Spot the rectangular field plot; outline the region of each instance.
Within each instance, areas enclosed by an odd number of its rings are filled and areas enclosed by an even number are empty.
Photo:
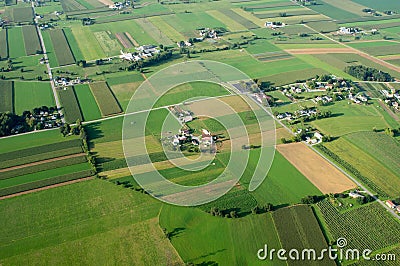
[[[95,98],[100,110],[102,115],[104,116],[108,116],[114,114],[122,112],[122,110],[119,104],[115,98],[112,92],[108,86],[106,82],[99,82],[97,83],[92,83],[90,84],[90,88]]]
[[[126,49],[129,49],[133,47],[134,45],[131,41],[127,36],[125,33],[121,33],[121,32],[119,33],[115,33],[115,36],[123,47]]]
[[[378,41],[374,42],[366,42],[350,43],[349,46],[358,49],[367,53],[374,56],[395,55],[400,54],[400,44],[396,42],[382,41]]]
[[[50,107],[55,106],[55,102],[51,88],[50,83],[38,82],[14,82],[15,98],[15,110],[16,114],[22,115],[23,111],[29,111],[33,109],[38,107],[45,106]]]
[[[89,87],[89,85],[85,84],[81,85],[74,86],[74,88],[75,92],[78,99],[79,105],[81,109],[84,121],[88,121],[97,119],[101,118],[101,113],[98,106],[97,105],[94,97]]]
[[[179,42],[180,41],[185,40],[185,37],[179,32],[169,24],[163,19],[163,16],[154,16],[156,17],[151,17],[147,19],[150,21],[170,39],[175,42]]]
[[[121,47],[118,41],[114,36],[110,36],[106,31],[101,31],[97,32],[94,32],[94,36],[95,36],[97,40],[104,52],[107,56],[115,55],[119,54]]]
[[[7,30],[5,29],[1,29],[0,32],[0,57],[3,59],[8,57],[8,51],[7,34]]]
[[[224,14],[221,11],[217,10],[211,10],[206,12],[208,13],[208,14],[219,20],[226,25],[228,30],[232,32],[240,31],[244,31],[248,29],[247,28],[235,20]]]
[[[63,111],[65,118],[68,123],[73,123],[77,121],[78,119],[82,121],[83,119],[77,99],[73,88],[72,87],[68,87],[64,89],[58,89],[58,93],[61,103],[63,107]]]
[[[14,111],[14,93],[13,82],[11,81],[0,81],[0,113],[10,112],[13,113]]]
[[[74,0],[62,0],[61,3],[63,10],[66,12],[79,10],[83,10],[87,9],[86,7],[79,2]]]
[[[344,9],[336,7],[325,2],[318,2],[321,3],[317,5],[313,5],[307,6],[311,9],[317,12],[336,20],[346,19],[353,18],[356,16],[354,13],[349,12],[345,10],[345,6],[343,6]]]
[[[255,29],[259,27],[259,26],[254,23],[246,18],[243,17],[237,13],[232,10],[228,9],[226,10],[221,10],[222,13],[230,18],[235,21],[236,21],[248,29]]]
[[[11,58],[16,58],[24,56],[26,56],[24,42],[22,31],[22,27],[15,27],[7,29],[7,36],[8,40],[9,56]]]
[[[22,7],[20,8],[13,8],[12,11],[13,21],[16,22],[29,22],[33,21],[33,11],[31,7]]]
[[[382,12],[387,10],[391,10],[396,12],[399,13],[400,11],[400,7],[398,3],[398,2],[390,0],[382,0],[378,1],[372,0],[352,0],[353,2],[358,3],[362,5],[367,6],[370,8],[381,11]]]
[[[136,22],[142,27],[144,31],[148,33],[157,43],[165,45],[173,45],[173,42],[163,33],[161,29],[159,29],[151,23],[152,22],[146,19],[137,19]]]
[[[104,52],[93,33],[89,27],[88,27],[75,26],[71,28],[73,35],[82,54],[86,61],[87,60],[92,60],[102,58],[106,56]]]
[[[322,249],[328,248],[328,245],[322,232],[318,222],[310,206],[306,205],[298,205],[293,207],[283,208],[272,213],[273,220],[281,242],[284,249],[289,250],[293,249],[300,250],[312,247],[319,254]],[[325,259],[320,262],[324,265],[336,265],[336,263],[325,256]],[[288,259],[288,265],[296,265],[296,261]]]
[[[67,40],[62,29],[58,29],[54,30],[48,31],[53,45],[58,64],[61,66],[75,63],[75,60],[70,48]]]
[[[25,47],[25,50],[27,55],[31,55],[38,54],[42,52],[42,49],[39,40],[38,34],[35,26],[31,25],[27,26],[23,26],[22,29]]]
[[[69,45],[72,52],[76,61],[83,60],[84,58],[80,49],[79,48],[77,41],[74,36],[72,32],[71,28],[63,28],[64,33]]]

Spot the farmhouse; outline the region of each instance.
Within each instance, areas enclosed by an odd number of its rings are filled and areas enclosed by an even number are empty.
[[[342,34],[346,35],[359,33],[361,31],[357,28],[345,27],[340,27],[338,32],[336,33],[341,34]]]
[[[282,28],[286,26],[286,24],[281,22],[270,22],[268,20],[265,24],[266,27],[269,28],[274,29],[278,28]]]
[[[121,55],[119,57],[124,60],[131,61],[139,61],[143,59],[149,58],[160,52],[155,45],[145,45],[135,48],[137,52],[133,53],[124,53],[122,50],[120,51]]]
[[[353,198],[364,198],[364,196],[360,194],[356,191],[351,191],[349,194],[350,197]]]
[[[393,202],[394,201],[388,200],[385,202],[387,206],[393,209],[397,207],[396,206]]]

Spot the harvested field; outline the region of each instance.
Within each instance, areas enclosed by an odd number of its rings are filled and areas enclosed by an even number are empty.
[[[133,47],[133,44],[131,42],[124,33],[116,33],[115,35],[118,40],[123,46],[124,48],[128,49]]]
[[[302,143],[294,143],[290,144],[277,145],[277,150],[306,177],[323,193],[339,193],[356,187],[356,185],[336,168],[304,144]]]

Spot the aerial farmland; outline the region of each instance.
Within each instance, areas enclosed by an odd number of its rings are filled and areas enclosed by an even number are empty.
[[[400,69],[400,3],[396,0],[129,0],[125,1],[95,0],[24,1],[0,0],[0,265],[346,265],[400,265]]]

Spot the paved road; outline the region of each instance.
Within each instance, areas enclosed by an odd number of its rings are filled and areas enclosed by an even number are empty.
[[[45,60],[48,74],[49,76],[51,86],[57,109],[58,109],[61,116],[62,122],[65,123],[65,119],[63,113],[62,107],[59,100],[55,85],[53,79],[52,71],[50,66],[45,45],[41,31],[39,28],[38,24],[39,24],[38,20],[35,16],[35,26],[37,30],[39,38],[43,51],[43,56]],[[32,3],[31,3],[34,14],[36,14],[34,3],[33,1]]]

